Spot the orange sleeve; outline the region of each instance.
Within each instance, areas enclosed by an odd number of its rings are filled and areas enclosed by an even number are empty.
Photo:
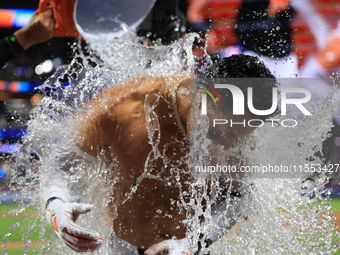
[[[289,0],[270,0],[271,3],[280,4],[285,5],[289,3]]]

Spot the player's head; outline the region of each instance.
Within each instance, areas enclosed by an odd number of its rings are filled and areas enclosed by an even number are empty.
[[[252,117],[256,117],[258,119],[266,119],[275,113],[268,115],[253,115],[248,108],[247,99],[248,91],[248,87],[253,87],[253,105],[256,110],[266,110],[271,108],[273,102],[272,93],[272,88],[276,86],[276,80],[267,67],[256,57],[241,54],[239,55],[234,55],[217,61],[211,66],[198,76],[198,82],[206,83],[213,86],[217,79],[225,84],[231,84],[237,86],[243,92],[245,105],[245,111],[249,113]],[[222,100],[223,104],[221,106],[223,109],[220,110],[232,109],[233,101],[233,97],[229,89],[216,89]]]
[[[212,100],[208,100],[208,115],[211,120],[210,128],[208,133],[209,137],[219,143],[223,144],[228,149],[236,139],[249,135],[255,128],[248,125],[243,126],[239,124],[237,125],[231,125],[231,121],[239,123],[247,123],[251,119],[265,120],[277,112],[266,115],[255,115],[249,110],[247,100],[249,87],[253,87],[253,94],[252,99],[254,108],[258,110],[266,110],[271,109],[273,102],[273,94],[272,90],[276,85],[276,79],[260,60],[256,57],[249,56],[241,54],[222,59],[216,62],[210,67],[198,76],[197,81],[214,87],[214,83],[230,84],[236,86],[243,92],[244,98],[244,115],[233,115],[233,95],[229,89],[215,89],[221,98],[222,105],[217,104],[217,106],[213,105]],[[225,119],[229,122],[225,125],[212,126],[213,119]]]

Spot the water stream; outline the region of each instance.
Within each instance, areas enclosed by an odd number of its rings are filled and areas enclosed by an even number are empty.
[[[172,45],[153,48],[140,45],[138,39],[131,33],[119,39],[107,43],[99,42],[91,42],[96,52],[90,57],[79,54],[70,65],[60,67],[40,88],[44,96],[42,102],[31,112],[31,119],[28,124],[28,135],[23,144],[15,168],[11,169],[13,188],[20,187],[23,194],[29,194],[33,196],[29,205],[34,205],[41,209],[36,217],[25,220],[31,223],[30,227],[20,227],[21,223],[11,225],[12,232],[19,228],[27,234],[31,231],[38,231],[43,242],[38,250],[38,254],[73,254],[69,249],[65,248],[46,224],[39,224],[39,220],[44,221],[44,212],[39,202],[39,183],[42,178],[54,178],[48,175],[48,171],[40,169],[41,163],[38,159],[46,159],[48,154],[60,157],[60,147],[72,148],[74,144],[64,139],[68,136],[70,124],[83,105],[106,88],[122,83],[131,77],[146,76],[170,76],[185,73],[193,74],[194,58],[191,52],[193,35],[180,40]],[[322,189],[328,180],[328,176],[322,173],[311,178],[309,172],[296,176],[254,176],[248,173],[243,180],[249,191],[244,208],[248,219],[238,223],[223,237],[211,246],[211,254],[330,254],[339,248],[339,234],[336,230],[335,219],[331,212],[327,190]],[[332,113],[337,109],[331,94],[319,100],[311,118],[300,118],[296,128],[273,127],[269,122],[254,132],[249,139],[240,141],[237,148],[231,148],[230,155],[238,155],[248,165],[287,165],[322,164],[322,157],[315,157],[332,126]],[[72,171],[72,175],[67,177],[72,184],[72,189],[75,199],[79,201],[92,201],[96,208],[85,217],[79,218],[79,224],[94,228],[108,240],[111,234],[112,222],[105,221],[105,205],[116,202],[110,198],[115,186],[121,179],[110,170],[117,166],[117,162],[112,162],[109,166],[102,163],[102,154],[94,164],[78,164]],[[188,211],[187,228],[187,236],[194,247],[198,240],[197,229],[205,230],[213,227],[213,223],[201,226],[198,218],[204,215],[208,223],[211,218],[211,207],[214,198],[211,194],[217,193],[220,177],[232,179],[228,173],[196,175],[189,189],[191,196],[190,200],[180,197],[179,202],[184,210]],[[208,122],[206,118],[194,113],[192,119],[191,148],[190,155],[193,163],[200,166],[209,165],[209,153],[213,153],[222,165],[224,152],[222,148],[211,143],[206,135]],[[155,119],[150,108],[150,133],[155,135]],[[104,247],[96,254],[108,254],[109,245],[107,241]],[[23,254],[28,254],[30,241],[28,236],[24,241],[26,246]],[[15,170],[19,168],[26,170],[25,176],[18,177]],[[19,210],[24,210],[29,204],[22,203]],[[82,66],[76,63],[80,57],[83,61]],[[88,64],[89,57],[96,65]],[[4,243],[11,233],[2,238]],[[7,254],[5,248],[0,254]],[[51,239],[45,234],[50,233]],[[20,211],[9,212],[15,214]]]

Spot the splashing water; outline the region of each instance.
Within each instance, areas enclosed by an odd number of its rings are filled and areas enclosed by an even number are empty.
[[[43,101],[32,112],[28,128],[28,136],[19,152],[16,168],[21,167],[27,171],[24,178],[13,178],[22,188],[24,194],[33,192],[34,198],[31,203],[39,207],[39,180],[53,177],[48,175],[48,169],[35,170],[32,166],[32,152],[40,159],[45,159],[49,154],[59,158],[68,155],[59,148],[68,148],[70,152],[75,145],[70,141],[66,141],[72,121],[83,105],[106,88],[120,84],[132,77],[151,75],[168,77],[182,73],[193,74],[194,58],[191,52],[194,35],[189,36],[167,47],[149,48],[136,43],[137,39],[131,33],[124,37],[107,43],[91,42],[99,59],[91,59],[98,64],[94,67],[88,64],[87,58],[80,54],[70,65],[61,67],[40,87],[44,95]],[[242,179],[250,193],[246,196],[245,209],[248,219],[237,224],[222,238],[211,246],[211,254],[330,254],[339,248],[339,234],[334,231],[336,227],[334,217],[330,211],[329,200],[322,189],[328,178],[325,174],[321,174],[313,179],[307,180],[309,173],[293,178],[270,178],[247,175]],[[257,129],[247,141],[240,141],[237,148],[232,148],[229,154],[234,155],[241,153],[241,160],[248,165],[270,164],[275,165],[307,164],[313,157],[313,163],[321,163],[321,159],[315,158],[315,152],[319,150],[332,125],[331,113],[335,108],[326,97],[318,102],[319,107],[313,114],[313,118],[305,118],[300,120],[296,128],[271,127],[269,124]],[[113,223],[105,220],[105,206],[110,203],[115,204],[111,194],[121,177],[110,170],[118,166],[115,160],[108,165],[103,163],[106,155],[100,155],[96,161],[91,164],[80,163],[70,170],[73,174],[67,177],[71,182],[74,199],[80,201],[91,201],[96,207],[92,212],[79,220],[79,224],[96,230],[109,240]],[[221,178],[235,178],[223,173],[196,176],[189,189],[190,202],[180,195],[179,201],[183,209],[187,211],[187,235],[193,247],[198,243],[198,231],[214,228],[211,215],[213,202],[219,191],[218,184]],[[192,123],[190,161],[202,166],[209,165],[212,152],[222,165],[225,153],[221,146],[216,146],[207,138],[208,120],[193,110]],[[42,242],[38,254],[74,254],[68,249],[63,247],[49,228],[35,220],[30,219],[33,223],[31,228],[39,229]],[[155,137],[155,134],[161,135],[151,106],[147,105],[149,137]],[[104,247],[96,254],[109,254],[111,242],[106,242]],[[154,151],[152,157],[163,157],[164,162],[168,161],[160,151]],[[83,58],[83,65],[74,70],[77,58]],[[201,227],[199,220],[203,215],[208,223]],[[175,178],[180,178],[180,173],[176,173],[170,165],[169,170],[177,174]],[[41,168],[41,162],[37,160],[33,163]],[[25,238],[26,252],[30,241]],[[44,222],[43,208],[39,217]],[[45,236],[51,231],[51,239]],[[155,146],[157,139],[151,139]],[[133,189],[126,198],[133,195]],[[10,233],[3,238],[5,242]],[[26,205],[19,205],[24,210]],[[13,224],[12,229],[18,227]]]

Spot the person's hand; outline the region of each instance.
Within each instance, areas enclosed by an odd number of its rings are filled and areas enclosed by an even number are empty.
[[[14,34],[18,41],[23,48],[25,50],[35,44],[44,42],[52,37],[55,29],[55,25],[56,21],[53,17],[52,9],[48,9],[44,12],[39,14],[36,10],[33,15],[28,24],[24,27],[18,30]]]
[[[268,6],[268,8],[267,13],[270,18],[275,18],[279,13],[287,10],[288,8],[288,3],[286,4],[270,2]]]
[[[339,67],[340,63],[340,46],[339,48],[340,42],[340,36],[336,35],[338,36],[332,36],[328,39],[326,44],[324,48],[317,53],[316,57],[320,65],[325,69]]]
[[[69,247],[73,250],[77,252],[91,252],[99,248],[102,244],[103,240],[98,233],[92,230],[84,228],[74,223],[80,214],[85,214],[95,207],[93,205],[76,203],[65,203],[57,198],[51,202],[47,208],[46,217],[49,222],[52,226],[59,238]]]
[[[166,240],[159,243],[151,246],[150,248],[146,250],[144,254],[147,255],[155,255],[159,254],[174,255],[189,255],[189,245],[187,237],[179,240]]]

